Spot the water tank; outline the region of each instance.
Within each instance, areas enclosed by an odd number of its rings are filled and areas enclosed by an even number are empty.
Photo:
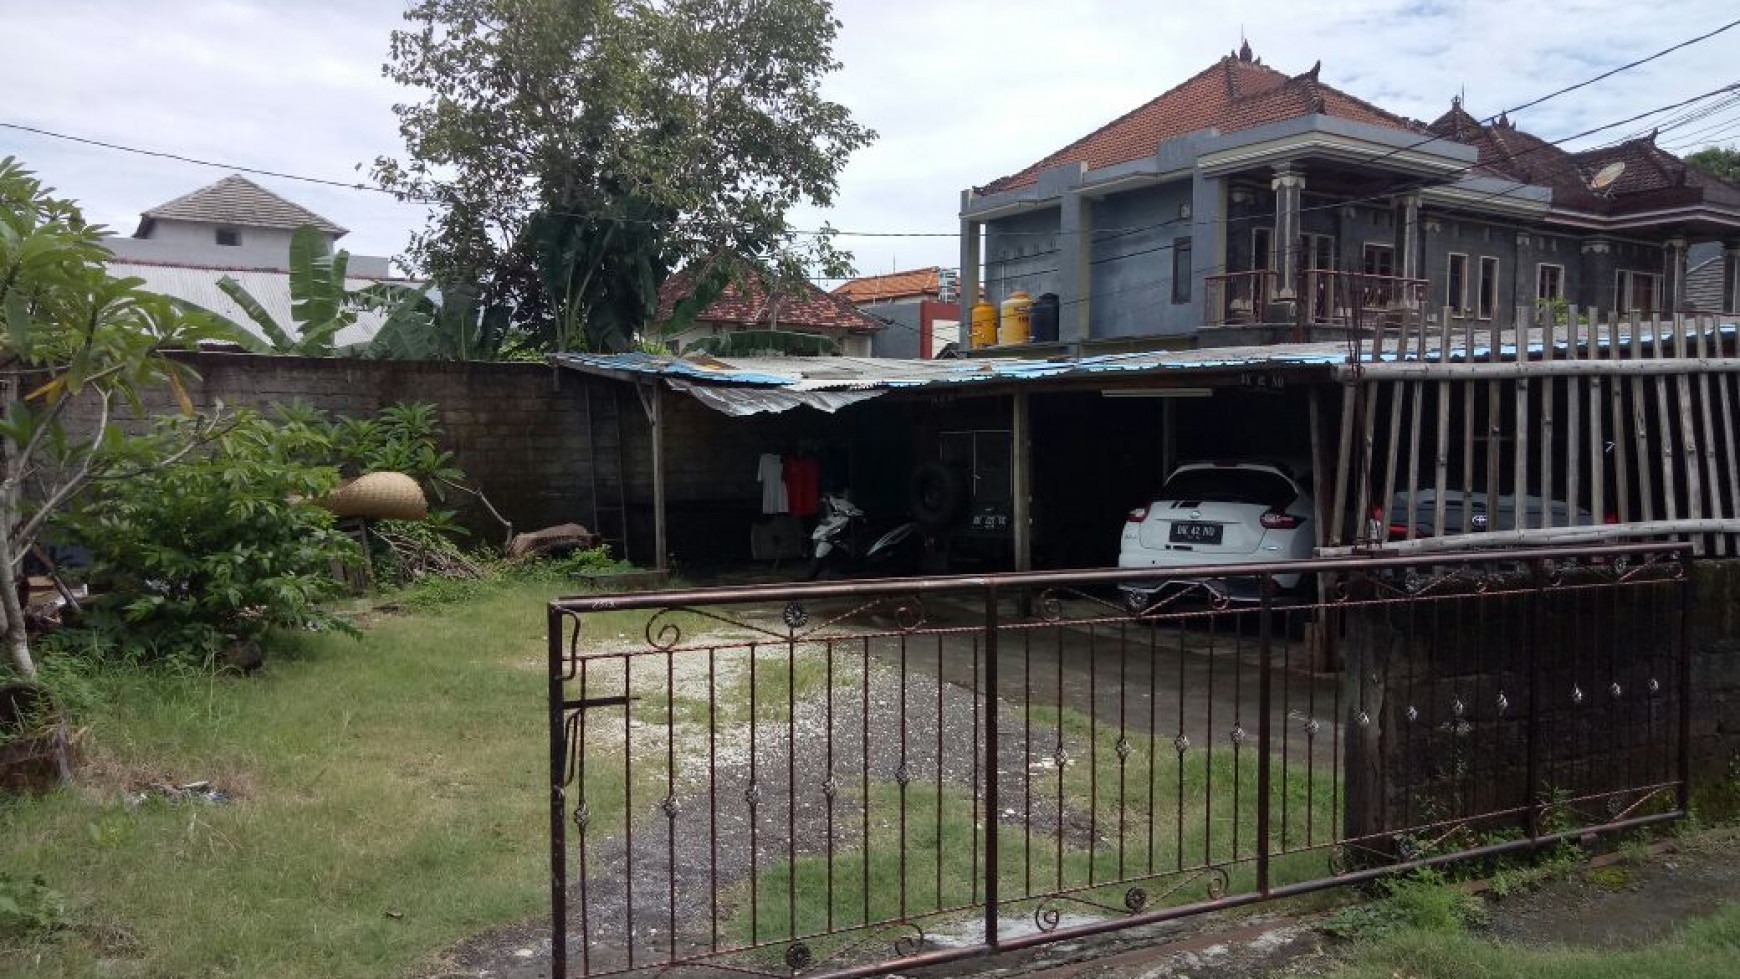
[[[971,308],[970,347],[976,349],[996,346],[997,340],[998,310],[988,299],[982,298]]]
[[[1038,343],[1051,343],[1059,340],[1059,324],[1060,304],[1059,297],[1054,293],[1043,293],[1032,303],[1030,316],[1032,341]]]
[[[1002,303],[998,336],[999,343],[1004,345],[1028,343],[1030,339],[1030,314],[1033,300],[1026,292],[1017,290],[1009,295]]]

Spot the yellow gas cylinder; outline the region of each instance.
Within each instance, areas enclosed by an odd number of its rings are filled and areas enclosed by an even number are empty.
[[[1032,300],[1027,293],[1017,290],[1009,295],[1002,303],[998,337],[1000,344],[1023,344],[1030,341],[1030,316]]]
[[[972,307],[971,314],[970,345],[974,349],[996,346],[998,338],[998,308],[987,299],[982,298]]]

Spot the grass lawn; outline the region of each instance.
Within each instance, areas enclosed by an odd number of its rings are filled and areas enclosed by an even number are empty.
[[[547,906],[547,820],[543,605],[560,585],[482,586],[472,601],[377,619],[362,642],[336,634],[302,637],[274,651],[263,673],[251,678],[172,677],[117,670],[96,680],[110,708],[93,719],[94,757],[79,788],[40,799],[0,800],[0,866],[17,878],[39,874],[72,905],[75,928],[52,942],[0,951],[0,974],[54,976],[378,977],[414,971],[437,950],[482,930],[537,914]],[[150,800],[134,806],[122,798],[129,784],[206,779],[238,796],[228,805]],[[616,627],[594,618],[591,630]]]

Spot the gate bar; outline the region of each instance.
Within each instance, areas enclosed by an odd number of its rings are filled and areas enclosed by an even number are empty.
[[[999,947],[999,820],[999,742],[1000,738],[998,694],[999,628],[998,586],[993,582],[985,589],[985,693],[986,741],[984,749],[985,795],[985,897],[984,924],[986,945],[993,949]]]

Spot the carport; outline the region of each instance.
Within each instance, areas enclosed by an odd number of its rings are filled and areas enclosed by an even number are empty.
[[[907,476],[925,461],[979,447],[973,481],[988,500],[1002,499],[994,484],[1006,481],[1007,544],[953,570],[1020,570],[1104,567],[1116,564],[1118,535],[1125,512],[1148,501],[1176,461],[1257,456],[1284,459],[1312,469],[1314,390],[1333,382],[1333,367],[1348,360],[1345,343],[1114,354],[1076,359],[890,360],[846,357],[680,358],[641,354],[561,354],[552,359],[558,368],[612,381],[624,409],[625,506],[639,515],[628,552],[662,568],[672,554],[746,558],[747,524],[753,519],[755,455],[793,446],[848,448],[853,499],[875,517],[905,519]],[[985,523],[999,523],[999,510],[987,503]]]

